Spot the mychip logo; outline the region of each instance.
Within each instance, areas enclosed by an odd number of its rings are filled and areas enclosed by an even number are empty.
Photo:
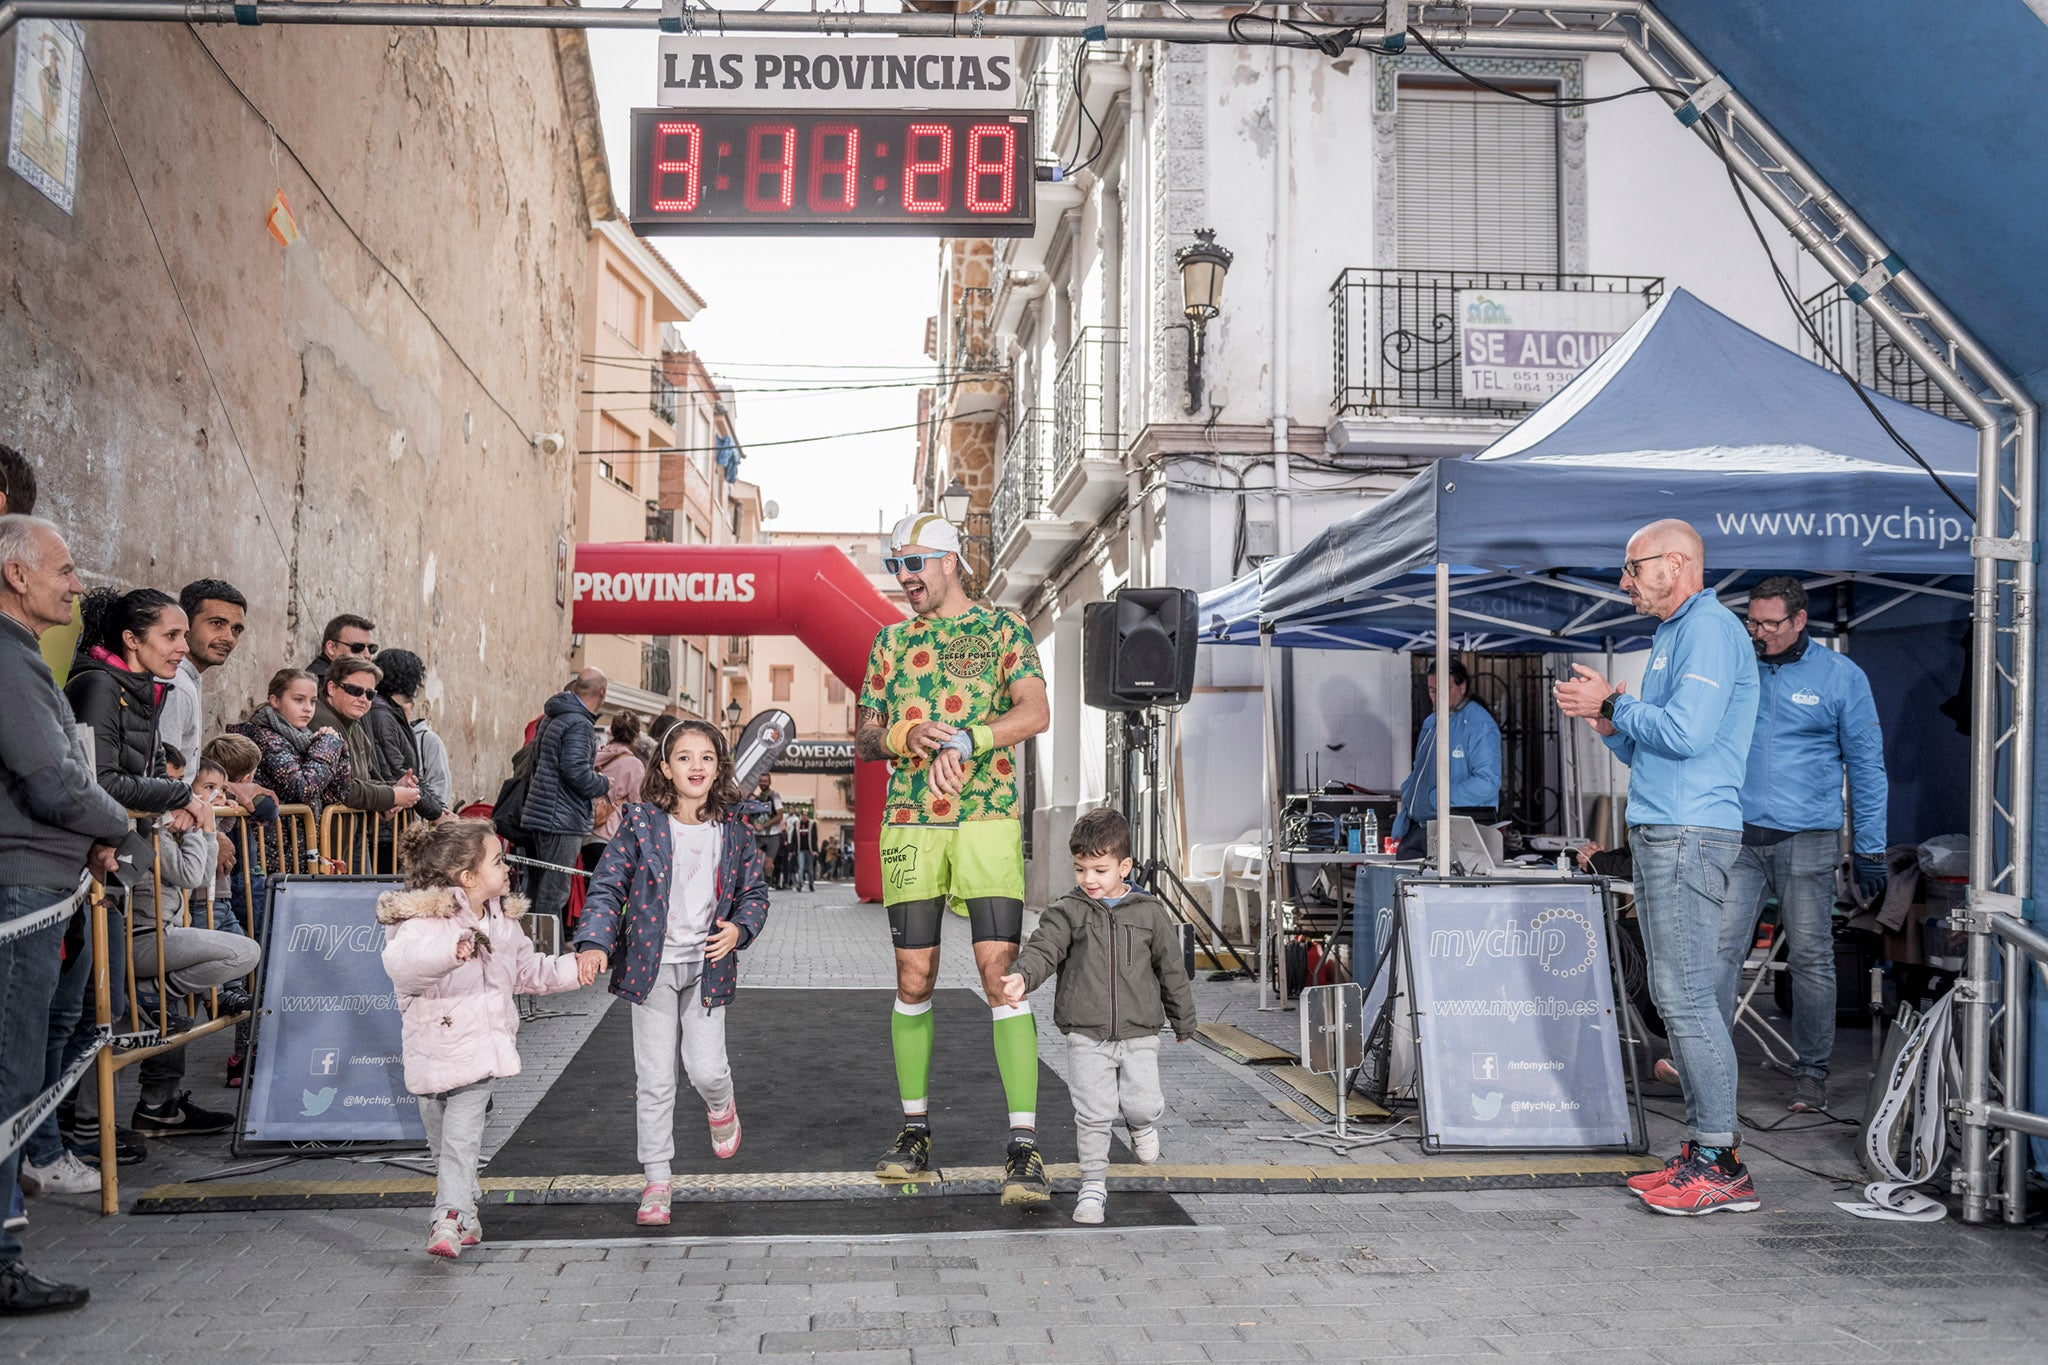
[[[1432,957],[1452,959],[1473,967],[1483,957],[1498,959],[1533,957],[1548,974],[1568,978],[1587,972],[1598,957],[1594,925],[1584,914],[1567,908],[1555,907],[1539,911],[1525,926],[1513,918],[1500,928],[1488,930],[1440,929],[1431,931],[1428,950]]]

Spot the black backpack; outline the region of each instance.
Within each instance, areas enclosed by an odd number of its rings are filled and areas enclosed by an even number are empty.
[[[529,787],[536,768],[548,721],[544,720],[531,741],[514,755],[512,776],[502,785],[493,806],[491,820],[498,834],[509,843],[525,843],[529,836],[521,822]]]

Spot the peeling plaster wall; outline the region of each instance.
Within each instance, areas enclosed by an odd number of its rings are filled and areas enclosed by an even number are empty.
[[[555,544],[567,528],[568,459],[537,456],[531,434],[574,431],[577,327],[591,206],[555,38],[545,33],[86,24],[86,57],[98,82],[84,90],[76,212],[67,216],[11,172],[0,170],[0,436],[38,463],[42,513],[61,524],[91,581],[176,589],[197,576],[227,577],[250,598],[249,631],[232,662],[206,679],[208,729],[247,715],[274,669],[310,659],[326,618],[347,609],[373,618],[383,646],[412,648],[429,663],[429,717],[449,744],[459,798],[489,797],[541,698],[560,685],[568,641],[567,610],[556,605]],[[273,194],[283,189],[303,235],[283,248],[265,230]],[[0,87],[12,85],[12,37],[0,41]],[[581,48],[564,52],[572,82]]]

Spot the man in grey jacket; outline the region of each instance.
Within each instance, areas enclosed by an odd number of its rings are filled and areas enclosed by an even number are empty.
[[[13,1115],[36,1099],[44,1084],[50,1006],[60,970],[60,941],[77,903],[82,874],[89,866],[100,878],[112,873],[116,848],[132,827],[125,811],[101,788],[76,744],[73,715],[38,650],[41,633],[71,621],[73,601],[83,590],[64,539],[52,524],[23,514],[0,515],[0,694],[8,697],[8,719],[0,728],[0,1115]],[[0,1315],[78,1308],[90,1298],[88,1289],[42,1279],[22,1265],[22,1245],[17,1235],[0,1228]],[[0,1189],[12,1188],[18,1177],[19,1149],[10,1145],[0,1160]]]

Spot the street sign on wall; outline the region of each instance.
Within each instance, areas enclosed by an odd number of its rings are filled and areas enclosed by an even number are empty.
[[[1633,292],[1462,290],[1457,293],[1461,395],[1468,399],[1539,403],[1563,388],[1645,313],[1648,301]]]

